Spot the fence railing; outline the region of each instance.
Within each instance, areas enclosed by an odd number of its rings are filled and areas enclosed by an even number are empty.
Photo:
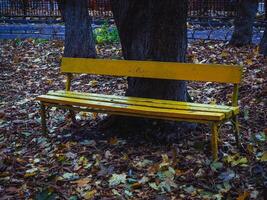
[[[56,0],[0,0],[0,16],[5,17],[43,17],[53,17],[57,18],[61,17],[60,9]],[[194,18],[200,17],[219,18],[232,18],[237,16],[237,4],[238,0],[189,0],[188,16]],[[111,7],[110,4],[110,0],[89,0],[89,8],[90,6],[89,14],[94,17],[112,17]],[[266,10],[267,0],[260,0],[259,3],[258,14],[266,17]]]

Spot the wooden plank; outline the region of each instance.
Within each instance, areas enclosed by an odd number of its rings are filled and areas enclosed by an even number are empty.
[[[181,102],[177,102],[177,104],[170,104],[164,103],[164,100],[161,100],[161,103],[155,103],[147,99],[147,101],[139,101],[137,100],[127,99],[124,97],[120,97],[112,98],[108,95],[99,95],[99,93],[96,97],[93,93],[85,93],[73,92],[58,91],[54,92],[49,92],[48,95],[57,96],[63,97],[80,99],[97,101],[115,103],[130,105],[142,106],[159,108],[163,108],[179,110],[197,111],[212,112],[224,113],[227,118],[231,117],[233,112],[233,110],[229,109],[232,107],[222,108],[216,108],[210,107],[204,104],[201,104],[204,106],[196,106],[195,107],[193,103]]]
[[[240,83],[241,79],[242,71],[242,67],[235,65],[200,64],[185,63],[167,62],[144,61],[112,60],[100,59],[78,58],[69,58],[65,57],[62,59],[61,72],[68,73],[79,73],[94,74],[103,75],[120,76],[137,77],[144,78],[167,79],[178,80],[201,81],[207,82],[207,81],[223,83]]]
[[[113,102],[128,104],[141,105],[145,106],[158,107],[177,109],[181,109],[205,111],[230,113],[231,112],[235,115],[239,113],[239,107],[235,107],[222,105],[204,104],[198,103],[182,102],[170,100],[165,100],[155,99],[136,97],[119,96],[115,95],[109,95],[93,93],[87,93],[68,91],[50,91],[49,90],[48,95],[63,96],[61,97],[67,96],[84,99],[90,99],[98,101],[102,101]]]
[[[130,113],[114,111],[109,111],[97,109],[93,109],[81,107],[78,107],[70,105],[63,105],[51,103],[42,102],[47,106],[50,107],[55,107],[64,109],[77,111],[80,112],[80,111],[85,112],[92,112],[103,113],[113,115],[117,115],[128,116],[145,118],[158,119],[164,120],[181,121],[185,121],[195,123],[211,123],[211,121],[209,120],[191,119],[176,118],[166,117],[158,116],[146,115],[138,113]]]
[[[178,110],[168,109],[156,108],[140,106],[135,106],[115,103],[111,103],[105,102],[95,101],[79,99],[66,98],[62,97],[47,95],[42,95],[36,98],[40,101],[42,102],[55,103],[66,105],[70,105],[86,107],[106,110],[109,111],[117,111],[131,113],[141,113],[139,114],[158,116],[174,118],[195,119],[203,120],[220,121],[224,119],[225,115],[222,113],[203,112],[199,111],[194,111]]]

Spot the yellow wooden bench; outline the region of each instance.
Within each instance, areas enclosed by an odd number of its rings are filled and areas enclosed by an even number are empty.
[[[214,160],[218,158],[218,130],[219,126],[227,121],[232,121],[234,126],[234,131],[237,143],[239,146],[239,128],[237,116],[239,112],[238,103],[238,84],[241,82],[242,70],[241,66],[232,66],[209,64],[192,64],[169,62],[141,61],[110,60],[81,58],[65,58],[62,59],[61,72],[67,74],[66,91],[52,91],[45,95],[42,95],[36,98],[41,102],[41,119],[43,132],[47,133],[46,122],[46,107],[56,106],[57,107],[70,109],[73,120],[75,117],[73,111],[103,112],[111,114],[163,119],[181,121],[185,121],[211,124],[211,133],[212,131],[211,141]],[[71,86],[72,74],[90,74],[135,77],[163,79],[180,80],[208,82],[213,82],[233,84],[233,98],[231,106],[182,102],[145,98],[108,95],[91,93],[83,93],[70,91]]]

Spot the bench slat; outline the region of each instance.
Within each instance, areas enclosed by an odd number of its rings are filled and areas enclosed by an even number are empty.
[[[90,93],[71,92],[67,91],[55,91],[57,92],[49,91],[48,95],[64,97],[81,99],[97,101],[115,103],[125,104],[130,105],[143,106],[159,108],[176,109],[181,110],[196,111],[213,112],[224,113],[227,118],[231,117],[233,113],[235,113],[239,110],[233,107],[221,106],[214,107],[214,105],[202,104],[197,104],[185,102],[178,102],[167,100],[158,100],[146,98],[126,97],[121,96],[109,95]]]
[[[42,95],[36,98],[40,101],[42,102],[62,104],[66,105],[70,105],[86,107],[99,109],[103,109],[109,111],[123,112],[140,114],[157,116],[174,118],[193,119],[203,120],[216,121],[220,121],[226,118],[224,113],[208,112],[195,111],[181,110],[168,109],[151,107],[143,106],[128,105],[124,104],[97,101],[63,97],[48,95]]]
[[[122,76],[134,77],[147,78],[164,79],[181,80],[210,82],[229,83],[233,83],[237,84],[240,83],[242,74],[242,67],[235,65],[200,64],[185,63],[169,62],[142,61],[116,60],[97,59],[81,58],[71,58],[63,57],[61,67],[61,72],[66,73],[80,73],[101,75]]]

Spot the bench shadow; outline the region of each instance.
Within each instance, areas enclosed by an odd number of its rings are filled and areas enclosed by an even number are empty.
[[[159,145],[159,144],[166,145],[170,144],[179,143],[183,141],[196,136],[197,137],[201,135],[206,126],[198,125],[193,123],[183,122],[175,122],[160,120],[149,119],[132,117],[110,116],[105,118],[102,120],[91,120],[84,123],[77,122],[77,124],[72,124],[64,128],[61,133],[63,137],[62,138],[64,141],[69,140],[73,141],[90,140],[108,140],[111,138],[116,138],[124,140],[128,143],[139,144],[145,143]],[[69,137],[64,137],[65,134]]]

